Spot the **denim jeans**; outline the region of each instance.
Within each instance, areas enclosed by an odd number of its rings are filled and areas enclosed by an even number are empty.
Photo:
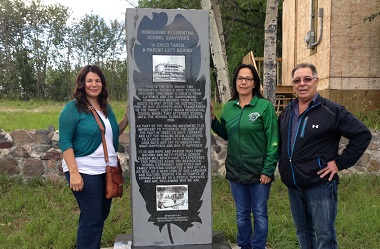
[[[238,231],[237,240],[239,246],[243,249],[265,249],[268,232],[268,225],[267,202],[268,201],[271,183],[267,184],[242,184],[230,181],[230,185],[233,197],[235,201],[236,209],[236,219]],[[251,212],[252,212],[254,221],[253,234],[252,233],[252,229]]]
[[[77,249],[99,249],[105,220],[106,220],[110,212],[110,210],[112,199],[106,199],[105,194],[105,174],[95,175],[81,174],[84,182],[84,187],[82,191],[72,191],[77,201],[80,211],[79,221],[76,246]],[[70,182],[70,178],[69,171],[65,173],[68,182]]]
[[[334,181],[324,183],[320,185],[302,190],[288,189],[291,212],[296,229],[297,236],[301,249],[334,249],[338,248],[337,243],[336,231],[334,226],[337,214],[337,183],[334,179]]]

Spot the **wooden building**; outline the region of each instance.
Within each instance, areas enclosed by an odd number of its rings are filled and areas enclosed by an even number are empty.
[[[380,16],[369,22],[364,21],[365,17],[378,12],[380,8],[380,0],[283,0],[283,37],[282,60],[282,86],[291,86],[291,71],[297,63],[306,62],[312,63],[317,67],[319,79],[318,91],[321,95],[341,104],[354,113],[361,112],[367,112],[379,108],[380,102]]]

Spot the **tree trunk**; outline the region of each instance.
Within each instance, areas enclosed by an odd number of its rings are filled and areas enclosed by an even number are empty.
[[[264,96],[274,104],[276,100],[275,92],[276,86],[276,64],[277,58],[276,54],[277,32],[277,27],[278,5],[278,0],[267,0],[266,12],[265,25],[265,32],[264,55],[264,79],[263,83],[264,91]]]
[[[210,41],[211,53],[214,64],[216,69],[217,75],[217,87],[221,102],[225,103],[231,98],[231,94],[229,84],[228,74],[227,59],[224,45],[225,45],[220,11],[219,4],[219,0],[201,0],[202,8],[209,11],[210,23]]]

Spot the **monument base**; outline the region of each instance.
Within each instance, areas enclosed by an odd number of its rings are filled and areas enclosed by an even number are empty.
[[[132,235],[130,234],[121,234],[117,235],[115,241],[113,249],[231,249],[231,247],[226,237],[221,232],[217,231],[213,231],[212,240],[212,244],[202,245],[199,244],[189,245],[163,246],[133,246],[132,243]]]

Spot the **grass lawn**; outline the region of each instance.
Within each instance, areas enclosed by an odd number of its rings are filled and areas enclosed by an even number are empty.
[[[0,176],[0,189],[1,193],[0,204],[1,208],[0,219],[0,248],[60,248],[64,249],[75,248],[75,242],[77,223],[79,212],[74,198],[65,182],[61,183],[47,183],[40,180],[33,180],[25,182],[18,178],[12,178],[5,176]],[[380,228],[380,176],[344,176],[339,186],[339,200],[338,215],[336,225],[340,249],[347,249],[362,248],[371,249],[379,248],[380,242],[379,232]],[[269,203],[269,219],[270,223],[268,241],[269,248],[282,249],[293,249],[298,248],[293,222],[290,213],[286,187],[278,179],[273,183]],[[221,231],[231,242],[236,243],[236,237],[237,231],[235,221],[235,211],[227,180],[221,177],[214,177],[212,181],[212,200],[213,230]],[[129,187],[127,184],[125,194],[121,199],[114,199],[110,215],[105,224],[102,242],[102,247],[112,247],[116,234],[132,232]]]

